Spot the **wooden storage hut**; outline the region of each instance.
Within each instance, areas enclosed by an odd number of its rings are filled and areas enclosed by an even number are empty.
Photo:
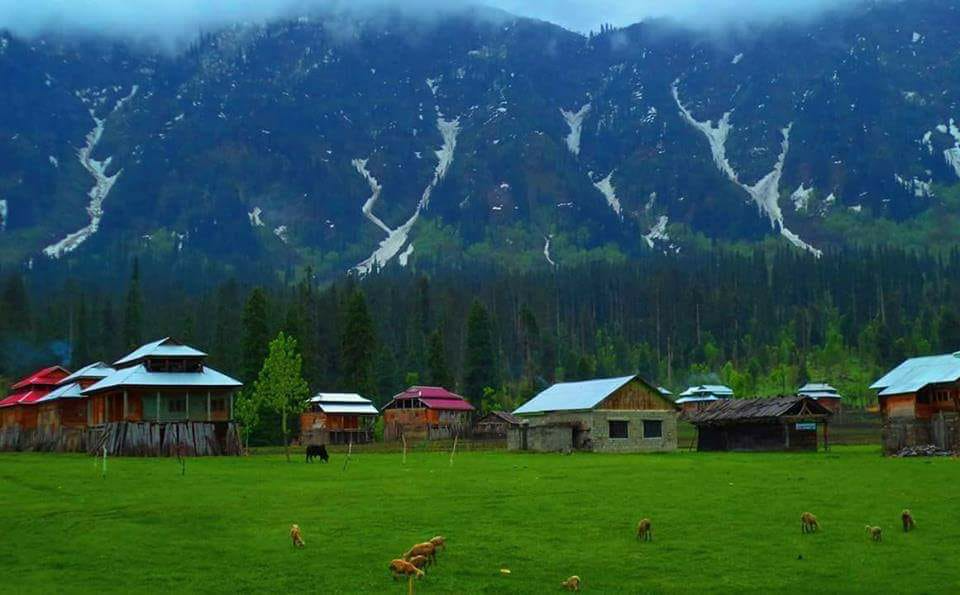
[[[38,450],[81,451],[86,450],[86,429],[90,402],[81,391],[115,372],[113,368],[102,362],[95,362],[62,379],[56,388],[38,401],[38,426],[33,447]]]
[[[373,427],[379,412],[370,400],[356,394],[334,393],[319,393],[310,400],[308,410],[301,415],[301,443],[306,444],[327,444],[370,443],[373,438]]]
[[[9,395],[0,401],[0,450],[18,450],[32,446],[38,423],[39,412],[38,401],[55,389],[58,383],[71,373],[61,366],[52,366],[38,371],[14,384]]]
[[[395,396],[383,409],[385,425],[384,432],[384,440],[399,440],[402,436],[409,440],[438,439],[452,438],[465,435],[470,430],[470,418],[475,408],[464,398],[441,387],[413,386]]]
[[[841,412],[842,398],[837,389],[826,383],[807,383],[798,390],[797,395],[813,398],[836,415]]]
[[[493,411],[480,418],[474,423],[473,434],[475,438],[496,439],[502,439],[507,437],[508,431],[512,428],[517,428],[523,423],[522,419],[510,413],[502,411]]]
[[[511,450],[566,451],[576,449],[601,452],[654,452],[675,450],[677,446],[677,429],[678,407],[655,387],[637,375],[614,378],[556,384],[542,392],[516,410],[513,414],[523,420],[523,424],[509,431],[508,446]]]
[[[882,441],[885,454],[894,453],[906,447],[928,445],[932,444],[944,450],[960,450],[960,352],[956,353],[908,359],[875,382],[871,387],[878,391],[879,408],[882,419]]]
[[[726,399],[715,401],[695,411],[685,412],[681,418],[697,427],[697,446],[699,451],[739,451],[818,450],[818,428],[823,426],[823,441],[825,449],[829,447],[828,422],[833,413],[812,398],[796,396],[783,396],[770,398],[748,399]]]
[[[113,364],[117,371],[81,391],[83,395],[89,397],[88,422],[91,434],[87,440],[89,449],[99,451],[104,445],[111,454],[136,455],[173,455],[179,453],[190,455],[239,454],[240,448],[236,425],[233,420],[233,394],[243,386],[240,382],[205,365],[206,354],[169,337],[144,345]]]

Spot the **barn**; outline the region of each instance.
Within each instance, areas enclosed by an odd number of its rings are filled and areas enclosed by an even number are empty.
[[[871,388],[878,391],[878,399],[882,422],[882,441],[885,454],[894,453],[906,447],[933,444],[944,450],[960,450],[960,355],[960,351],[956,353],[907,359],[874,383]]]
[[[474,424],[473,431],[473,437],[483,439],[501,439],[506,438],[509,430],[520,426],[523,420],[520,418],[508,412],[500,411],[491,411],[477,420]]]
[[[813,398],[799,396],[784,396],[770,398],[748,399],[724,399],[713,402],[695,411],[684,412],[682,419],[697,427],[697,446],[699,451],[757,451],[802,450],[816,451],[818,447],[818,429],[822,426],[824,449],[829,447],[828,421],[833,413]]]
[[[170,338],[165,338],[142,346],[113,364],[115,372],[82,390],[81,394],[89,398],[87,444],[90,449],[99,450],[105,446],[110,454],[134,455],[171,455],[179,453],[190,455],[240,454],[236,425],[233,420],[233,395],[243,386],[240,382],[207,366],[205,353]]]
[[[90,401],[82,394],[82,390],[114,373],[115,369],[102,362],[96,362],[83,368],[61,380],[57,387],[38,401],[38,425],[34,447],[38,450],[79,451],[86,450],[86,430]]]
[[[52,366],[37,371],[15,383],[11,388],[11,393],[0,401],[0,450],[16,450],[32,447],[38,423],[39,411],[38,401],[49,394],[71,372],[60,366]]]
[[[385,440],[398,440],[402,438],[416,440],[426,440],[452,438],[465,435],[470,429],[470,421],[474,408],[466,399],[441,387],[413,386],[393,397],[388,404],[383,407]]]
[[[357,394],[335,393],[319,393],[310,399],[307,411],[301,414],[301,443],[306,444],[327,444],[370,443],[373,438],[373,427],[379,412],[370,400]]]
[[[600,452],[651,452],[676,450],[677,444],[677,426],[678,408],[655,387],[637,375],[621,377],[555,384],[517,409],[513,414],[523,420],[523,424],[511,430],[508,435],[508,446],[511,450],[554,451],[582,450]]]

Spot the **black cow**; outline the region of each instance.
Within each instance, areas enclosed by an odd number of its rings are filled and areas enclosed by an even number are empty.
[[[306,462],[312,462],[313,458],[318,457],[325,463],[329,461],[329,455],[325,446],[326,445],[308,445],[306,449]]]

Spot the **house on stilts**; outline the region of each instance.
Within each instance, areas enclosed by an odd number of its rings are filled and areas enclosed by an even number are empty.
[[[38,423],[33,448],[37,450],[67,452],[86,451],[87,423],[90,411],[90,402],[81,392],[86,388],[113,374],[116,370],[101,361],[84,367],[62,379],[56,388],[38,401]]]
[[[306,444],[355,444],[368,443],[373,440],[373,428],[379,413],[372,401],[357,394],[335,393],[319,393],[310,399],[307,411],[300,415],[301,429],[301,443]]]

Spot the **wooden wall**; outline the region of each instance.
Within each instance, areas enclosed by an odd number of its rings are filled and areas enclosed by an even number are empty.
[[[641,410],[671,411],[675,409],[674,405],[655,389],[651,389],[638,379],[634,379],[613,393],[599,405],[596,409],[613,410]]]

